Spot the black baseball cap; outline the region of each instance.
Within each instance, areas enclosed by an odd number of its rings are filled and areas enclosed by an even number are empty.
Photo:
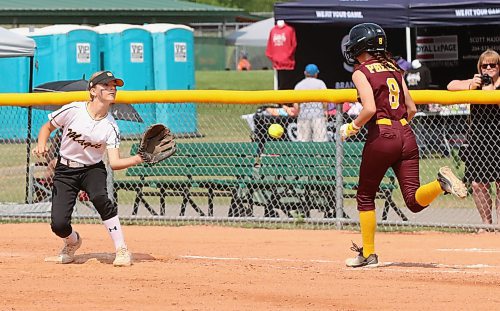
[[[115,81],[117,86],[123,86],[124,84],[123,80],[115,77],[112,72],[108,71],[104,71],[89,80],[88,88],[89,90],[97,84],[105,84],[111,81]]]

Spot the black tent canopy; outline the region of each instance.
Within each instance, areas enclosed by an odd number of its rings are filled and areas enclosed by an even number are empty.
[[[341,26],[351,26],[359,23],[368,22],[375,22],[383,27],[394,28],[399,28],[408,26],[409,22],[408,18],[409,14],[409,9],[408,0],[375,0],[357,1],[335,0],[304,0],[300,1],[274,4],[274,15],[276,20],[285,20],[291,23],[310,23],[333,24]]]
[[[365,22],[375,22],[383,27],[394,28],[421,26],[440,26],[487,25],[498,25],[500,18],[500,1],[496,0],[483,1],[477,0],[368,0],[361,1],[357,0],[302,0],[294,2],[277,3],[274,7],[274,15],[276,20],[284,20],[294,23],[312,23],[335,24],[341,26],[350,26]]]
[[[296,65],[294,70],[278,71],[279,88],[290,89],[303,77],[304,66],[309,63],[316,63],[320,69],[320,78],[324,80],[329,88],[348,88],[353,87],[351,76],[352,67],[346,65],[343,58],[342,45],[351,27],[359,23],[368,22],[376,23],[384,27],[388,38],[388,50],[396,56],[404,57],[409,60],[419,56],[417,49],[417,36],[426,36],[451,43],[450,47],[456,52],[454,60],[421,59],[433,70],[433,83],[442,88],[453,78],[467,78],[474,72],[474,63],[481,52],[489,47],[500,51],[500,22],[500,1],[455,0],[319,0],[301,0],[294,2],[276,3],[274,7],[275,19],[285,21],[296,29],[297,45],[295,55]],[[451,78],[447,69],[452,69],[454,74]],[[439,49],[438,43],[433,48]],[[486,42],[481,44],[473,42]]]
[[[410,0],[409,6],[410,22],[411,26],[443,27],[448,26],[481,25],[498,25],[500,20],[500,1],[448,0]]]
[[[296,65],[294,70],[278,71],[278,84],[280,89],[293,89],[296,83],[303,78],[304,67],[310,63],[318,64],[320,71],[319,78],[325,82],[328,88],[349,88],[354,87],[351,80],[352,66],[345,63],[343,56],[343,44],[351,26],[365,22],[374,22],[384,27],[388,36],[389,49],[396,55],[402,55],[409,58],[407,54],[412,49],[406,44],[410,42],[407,29],[409,25],[408,0],[373,0],[357,1],[335,0],[302,0],[300,1],[275,4],[274,9],[275,20],[284,20],[296,29],[297,44],[295,55]]]

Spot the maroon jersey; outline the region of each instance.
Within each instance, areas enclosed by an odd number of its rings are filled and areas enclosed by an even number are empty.
[[[404,92],[402,82],[403,76],[398,70],[386,68],[378,60],[372,59],[357,66],[356,70],[359,70],[364,73],[372,87],[377,111],[370,122],[374,122],[376,120],[385,118],[393,120],[399,120],[407,117],[407,109],[406,109]]]
[[[419,212],[425,207],[418,204],[415,198],[415,193],[420,185],[419,176],[419,152],[415,136],[410,126],[395,121],[390,125],[375,125],[375,120],[385,118],[393,120],[399,120],[407,117],[407,111],[402,81],[402,75],[399,71],[385,68],[378,60],[370,60],[360,65],[356,68],[365,74],[373,90],[376,107],[376,113],[370,121],[368,128],[368,134],[363,151],[357,195],[358,210],[363,211],[374,210],[376,194],[387,170],[392,167],[397,177],[407,207],[414,212]]]

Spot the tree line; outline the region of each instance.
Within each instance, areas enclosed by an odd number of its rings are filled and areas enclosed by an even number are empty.
[[[218,6],[243,9],[249,12],[273,12],[274,8],[274,3],[279,2],[288,2],[284,0],[280,1],[276,0],[188,0],[191,2],[207,4],[211,5]]]

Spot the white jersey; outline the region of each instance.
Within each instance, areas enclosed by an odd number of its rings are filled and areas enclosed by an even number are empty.
[[[116,122],[110,112],[105,118],[98,120],[94,120],[90,115],[88,111],[86,102],[74,102],[63,106],[48,115],[51,124],[57,128],[63,128],[61,140],[60,153],[61,157],[87,165],[91,165],[102,161],[106,148],[119,148],[120,140],[119,130]]]
[[[301,119],[312,119],[322,117],[324,117],[324,112],[323,103],[319,102],[309,102],[305,103],[301,103],[298,118]],[[311,77],[307,77],[301,81],[295,86],[295,90],[318,90],[327,88],[325,84],[322,80],[315,78]]]

